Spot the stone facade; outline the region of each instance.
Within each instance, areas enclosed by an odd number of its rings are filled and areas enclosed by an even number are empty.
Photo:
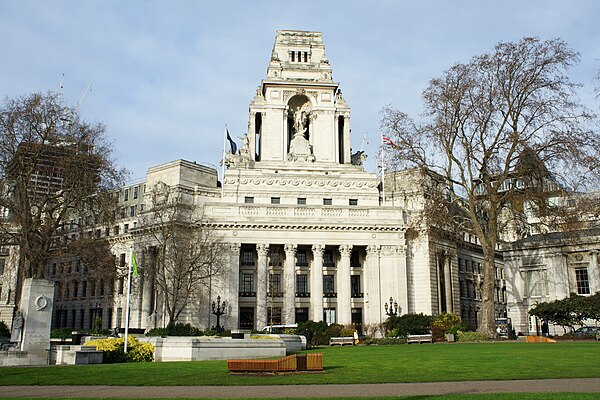
[[[250,103],[248,129],[239,150],[224,157],[225,170],[222,182],[218,182],[216,169],[201,164],[178,160],[149,168],[145,181],[123,187],[119,194],[121,222],[101,232],[111,241],[119,270],[124,272],[130,262],[130,249],[135,247],[142,276],[132,284],[130,327],[147,329],[166,325],[162,295],[145,269],[152,261],[147,238],[139,223],[155,197],[167,186],[189,213],[202,216],[203,224],[217,234],[227,246],[229,260],[226,273],[212,279],[205,289],[199,291],[178,320],[205,328],[216,325],[209,305],[218,295],[227,302],[226,313],[221,318],[226,329],[260,329],[271,323],[291,324],[308,320],[354,325],[364,331],[387,320],[386,304],[398,303],[398,314],[455,312],[471,325],[476,326],[478,307],[478,265],[482,263],[481,250],[472,238],[456,241],[418,222],[418,217],[425,204],[426,189],[419,171],[410,170],[387,174],[385,195],[382,199],[380,177],[363,169],[360,152],[352,156],[350,144],[350,108],[333,76],[320,32],[278,31],[265,78],[258,87]],[[53,327],[91,328],[95,318],[101,317],[104,328],[124,327],[126,278],[108,282],[86,275],[84,267],[56,271],[50,266],[51,274],[58,282],[68,274],[77,285],[57,295]],[[498,317],[505,316],[505,295],[498,296]],[[505,293],[503,277],[497,281],[499,293]],[[502,260],[498,258],[499,276],[503,276]]]

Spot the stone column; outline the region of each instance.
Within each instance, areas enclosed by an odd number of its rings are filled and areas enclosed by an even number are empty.
[[[310,319],[316,322],[323,320],[323,255],[325,247],[322,245],[312,245],[313,258],[313,262],[311,270],[311,284],[310,288],[311,314]]]
[[[295,323],[295,279],[296,255],[297,245],[287,244],[284,247],[286,256],[285,261],[283,282],[284,280],[284,293],[282,315],[283,324],[290,324]]]
[[[364,301],[365,307],[364,320],[366,325],[374,325],[379,324],[384,321],[384,311],[382,307],[382,303],[380,283],[380,254],[381,250],[379,245],[369,245],[366,249],[366,260],[364,268],[364,274],[363,278],[364,284]]]
[[[253,160],[255,159],[256,151],[256,146],[255,123],[255,119],[256,113],[254,112],[250,112],[249,118],[248,129],[247,133],[249,141],[249,145],[250,159]]]
[[[344,163],[350,164],[349,163],[351,162],[350,145],[351,141],[350,134],[350,115],[348,114],[344,116],[344,130],[343,134],[344,140],[344,147],[343,151],[344,159]]]
[[[148,248],[144,248],[141,254],[138,267],[141,275],[142,295],[142,327],[147,328],[155,328],[153,321],[154,320],[153,316],[155,304],[153,304],[154,288],[154,280],[151,271],[155,269],[150,267],[151,263],[155,262],[155,257],[152,256]]]
[[[593,294],[600,290],[600,271],[598,268],[598,250],[591,250],[590,253],[590,260],[589,277],[590,292]]]
[[[453,300],[452,291],[453,287],[452,282],[452,274],[451,270],[452,264],[452,259],[449,253],[445,253],[444,268],[445,291],[446,301],[446,308],[448,313],[454,312],[453,305]]]
[[[225,329],[235,330],[239,328],[239,300],[240,258],[240,253],[241,243],[230,243],[228,247],[230,261],[229,262],[230,267],[222,278],[224,281],[230,283],[225,285],[227,293],[224,300],[228,302],[226,306],[226,314],[221,317],[223,322],[222,323]],[[210,324],[207,326],[210,328]],[[214,321],[216,324],[216,319]]]
[[[341,245],[339,249],[341,257],[337,270],[337,283],[338,287],[337,294],[337,322],[343,325],[347,325],[351,324],[351,295],[350,260],[352,249],[352,245]]]
[[[269,244],[256,244],[258,260],[257,258],[257,276],[256,299],[257,312],[256,317],[256,329],[261,329],[267,325],[268,304],[267,303],[267,284],[268,286],[267,265],[268,261],[267,256],[269,248]]]

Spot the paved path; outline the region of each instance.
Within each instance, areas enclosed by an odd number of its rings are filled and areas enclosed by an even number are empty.
[[[503,381],[438,382],[432,383],[392,383],[388,384],[308,385],[252,386],[157,386],[138,387],[124,386],[0,386],[0,397],[59,397],[118,398],[228,398],[245,397],[249,398],[322,397],[360,397],[405,396],[476,393],[537,392],[600,392],[600,377],[589,379],[567,379]]]

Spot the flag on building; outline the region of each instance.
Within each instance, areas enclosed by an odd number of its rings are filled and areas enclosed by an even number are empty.
[[[237,147],[236,143],[232,140],[228,131],[228,128],[227,131],[227,141],[228,139],[230,146],[232,155],[237,153]]]
[[[139,272],[138,267],[136,256],[134,251],[132,248],[131,255],[131,260],[132,274],[134,278],[137,278],[139,276]]]
[[[388,145],[392,147],[396,147],[396,145],[388,136],[384,135],[382,137],[383,144]]]

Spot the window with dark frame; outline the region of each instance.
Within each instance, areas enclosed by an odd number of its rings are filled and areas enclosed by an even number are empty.
[[[302,249],[298,249],[296,255],[296,266],[303,267],[309,266],[308,265],[308,263],[306,250]]]
[[[241,288],[241,292],[246,293],[253,293],[254,291],[254,275],[250,273],[242,273]]]
[[[575,273],[577,289],[577,294],[582,295],[589,294],[591,293],[589,283],[589,279],[587,267],[581,267],[579,268],[575,268]]]
[[[332,205],[332,198],[323,198],[323,205]]]
[[[271,204],[280,204],[280,197],[271,197]]]
[[[334,279],[334,275],[323,275],[323,291],[325,295],[331,295],[335,293]]]
[[[300,274],[296,275],[296,292],[297,296],[301,297],[305,295],[309,294],[309,290],[308,275],[306,274]]]
[[[358,199],[349,199],[349,205],[352,206],[357,206],[358,204]]]
[[[273,297],[277,297],[281,296],[282,292],[281,287],[281,274],[277,273],[271,273],[269,276],[269,294]]]
[[[254,258],[254,252],[251,250],[243,250],[242,253],[242,266],[253,266],[255,265]]]
[[[244,203],[249,204],[255,203],[254,202],[254,197],[250,196],[245,196],[244,199]]]
[[[307,203],[307,199],[305,198],[297,198],[297,204],[300,205],[306,205]]]

